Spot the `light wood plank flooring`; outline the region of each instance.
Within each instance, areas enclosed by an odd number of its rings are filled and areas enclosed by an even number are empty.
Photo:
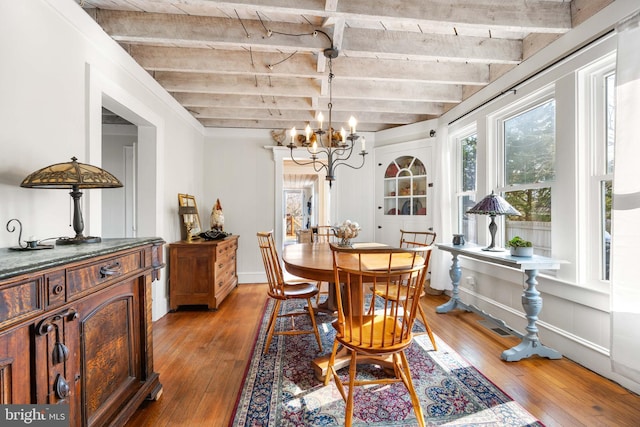
[[[176,313],[170,313],[154,323],[154,354],[155,368],[164,387],[163,396],[156,402],[145,402],[128,423],[126,427],[145,426],[228,426],[254,340],[257,324],[266,299],[266,285],[245,285],[232,292],[217,311],[179,309]],[[422,301],[433,331],[492,381],[535,416],[548,426],[638,426],[640,422],[640,397],[618,385],[567,359],[551,360],[535,357],[516,362],[502,362],[499,354],[519,341],[514,337],[503,337],[479,324],[480,317],[472,313],[457,312],[437,315],[434,307],[448,300],[448,296],[427,296]]]

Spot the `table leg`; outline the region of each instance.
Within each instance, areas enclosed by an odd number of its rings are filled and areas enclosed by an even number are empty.
[[[532,270],[525,270],[527,287],[522,296],[522,303],[528,323],[526,327],[527,334],[522,338],[522,342],[516,346],[502,352],[501,358],[506,361],[517,361],[535,354],[552,359],[559,359],[563,357],[558,351],[542,345],[539,340],[538,333],[538,329],[536,325],[537,319],[542,307],[542,299],[539,292],[536,288],[537,283],[536,278],[538,271],[534,269]]]
[[[453,310],[457,308],[468,310],[467,306],[462,302],[459,296],[459,287],[461,276],[461,269],[459,265],[458,255],[453,252],[452,265],[449,272],[453,287],[452,292],[452,296],[448,302],[437,307],[436,310],[437,313],[446,313]]]
[[[359,364],[367,364],[378,365],[390,375],[394,374],[393,358],[390,356],[369,356],[367,357],[361,356],[357,359]],[[311,362],[315,377],[321,382],[323,383],[328,372],[328,367],[331,354],[327,354],[312,360]],[[334,367],[336,371],[350,365],[351,359],[351,353],[346,347],[342,346],[338,349],[334,362]]]
[[[329,281],[328,286],[328,294],[327,298],[324,302],[317,304],[317,311],[332,314],[337,311],[337,304],[336,297],[335,284]]]

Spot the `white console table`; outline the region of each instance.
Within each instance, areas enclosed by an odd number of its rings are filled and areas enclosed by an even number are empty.
[[[550,270],[556,270],[565,262],[536,255],[529,257],[515,257],[510,255],[509,251],[499,252],[483,251],[481,246],[471,244],[457,245],[438,242],[437,247],[452,254],[452,264],[450,272],[453,287],[451,299],[446,303],[437,307],[436,313],[445,313],[458,308],[476,313],[490,320],[507,329],[513,334],[522,339],[521,343],[503,352],[501,358],[506,361],[517,361],[535,354],[552,359],[559,359],[563,356],[558,351],[542,345],[539,340],[536,323],[542,307],[542,299],[539,292],[536,288],[537,283],[536,278],[539,269]],[[459,265],[458,256],[471,258],[524,271],[527,277],[527,287],[522,296],[522,303],[528,323],[526,327],[527,334],[523,334],[510,327],[503,321],[482,310],[475,306],[464,303],[459,296],[459,287],[461,276],[461,269]]]

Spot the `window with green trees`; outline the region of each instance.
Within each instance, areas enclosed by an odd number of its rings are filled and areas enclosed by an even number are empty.
[[[551,184],[555,178],[555,100],[549,99],[503,121],[504,161],[504,187],[508,189],[505,193],[505,199],[520,212],[522,216],[508,216],[506,226],[524,238],[533,242],[537,253],[548,256],[551,252]]]
[[[477,242],[477,226],[476,215],[468,214],[467,210],[474,206],[476,202],[477,162],[477,132],[473,134],[458,138],[458,148],[460,163],[459,171],[460,169],[459,182],[457,191],[458,207],[458,232],[464,234],[466,241],[471,242]]]

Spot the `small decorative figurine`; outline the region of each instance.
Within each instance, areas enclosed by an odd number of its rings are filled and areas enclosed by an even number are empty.
[[[211,229],[214,230],[223,231],[224,227],[224,217],[222,208],[219,199],[217,199],[216,203],[213,208],[211,213],[210,222]]]

